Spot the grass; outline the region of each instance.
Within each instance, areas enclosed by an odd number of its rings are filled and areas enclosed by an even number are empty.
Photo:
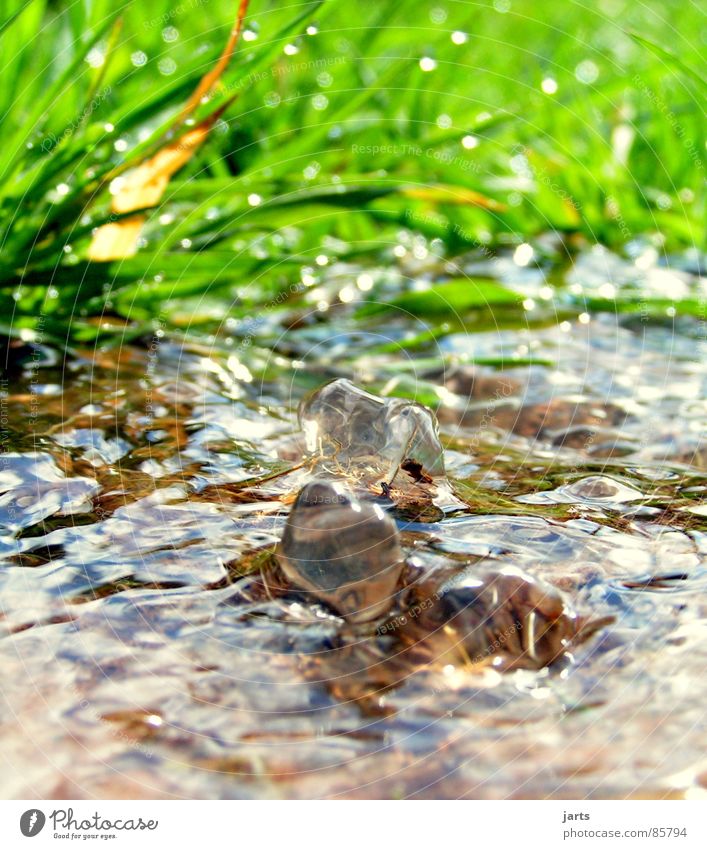
[[[696,4],[677,2],[638,4],[607,0],[591,5],[498,0],[494,3],[404,0],[352,6],[339,1],[278,3],[253,0],[247,10],[245,35],[218,86],[184,125],[179,116],[199,81],[217,63],[235,16],[237,3],[213,0],[139,2],[8,0],[0,13],[0,115],[0,296],[5,334],[25,334],[38,328],[51,339],[88,340],[102,333],[105,315],[127,321],[137,334],[158,315],[165,322],[192,299],[224,314],[245,314],[272,302],[321,254],[380,263],[403,229],[421,233],[449,256],[474,246],[493,248],[553,231],[620,249],[628,241],[645,236],[667,253],[702,245],[704,212],[703,18]],[[157,207],[148,211],[137,254],[114,262],[90,262],[87,253],[96,226],[121,219],[110,210],[115,180],[182,133],[223,109],[205,143],[171,181]],[[428,293],[415,293],[413,311],[435,306]],[[450,282],[462,307],[474,294]],[[515,299],[487,282],[499,304]],[[693,300],[684,311],[700,313],[701,305]]]

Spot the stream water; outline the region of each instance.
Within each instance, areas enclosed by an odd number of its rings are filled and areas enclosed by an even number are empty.
[[[510,259],[492,270],[528,297],[522,320],[506,324],[478,319],[434,324],[402,312],[361,321],[354,312],[377,278],[370,270],[332,265],[308,309],[284,306],[261,321],[226,324],[211,334],[148,337],[138,344],[61,355],[50,346],[12,343],[4,386],[0,467],[0,753],[0,795],[13,798],[236,798],[387,797],[476,798],[685,797],[706,793],[707,588],[707,345],[700,320],[631,315],[558,316],[540,270],[514,267]],[[404,554],[417,569],[455,574],[516,567],[553,585],[580,615],[614,619],[558,666],[501,672],[491,664],[469,664],[439,643],[413,657],[389,658],[373,639],[340,645],[341,622],[326,608],[269,589],[266,578],[295,494],[311,473],[298,465],[305,447],[295,412],[306,392],[339,376],[384,395],[416,394],[437,409],[449,489],[447,503],[414,504],[397,514]],[[562,284],[592,290],[622,283],[636,268],[604,253],[591,252],[576,262]],[[655,266],[639,272],[647,290],[691,288],[694,275]],[[404,279],[422,287],[432,272],[423,263],[380,275],[380,292]]]

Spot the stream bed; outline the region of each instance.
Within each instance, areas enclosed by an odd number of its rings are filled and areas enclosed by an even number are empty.
[[[707,793],[707,497],[707,349],[703,319],[635,314],[559,315],[541,269],[516,267],[511,260],[495,262],[492,273],[523,291],[525,313],[516,321],[430,319],[404,310],[360,320],[360,304],[403,283],[423,287],[433,275],[423,261],[395,273],[331,265],[306,308],[284,304],[264,318],[222,324],[211,333],[162,334],[106,349],[75,349],[66,357],[50,344],[12,343],[3,388],[0,469],[0,752],[0,794],[6,798],[693,798]],[[414,397],[436,410],[450,495],[445,503],[414,503],[396,514],[404,555],[416,568],[458,574],[516,567],[556,588],[580,615],[613,620],[559,665],[502,671],[487,663],[472,664],[439,643],[412,656],[392,657],[367,636],[341,645],[341,620],[324,606],[271,590],[266,577],[298,488],[310,478],[296,410],[305,395],[328,381],[343,377],[380,395]],[[565,285],[588,291],[623,285],[636,266],[601,252],[590,253],[566,274]],[[640,272],[647,287],[694,287],[695,274],[655,267]]]

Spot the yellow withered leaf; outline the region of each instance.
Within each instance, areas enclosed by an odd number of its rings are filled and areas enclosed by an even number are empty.
[[[205,140],[214,121],[210,118],[199,126],[191,130],[175,142],[164,147],[149,159],[120,179],[124,181],[115,195],[112,204],[112,209],[115,213],[120,214],[157,205],[161,198],[172,176],[187,163],[197,149]]]
[[[134,170],[119,178],[122,182],[115,194],[111,206],[112,213],[121,214],[156,206],[159,202],[173,174],[183,167],[206,138],[215,118],[211,116],[197,127],[192,129],[176,141],[164,147]],[[140,232],[145,219],[145,215],[136,215],[120,221],[101,226],[94,234],[88,253],[89,258],[94,261],[109,261],[133,255],[136,251]]]
[[[139,236],[145,220],[145,215],[137,215],[119,222],[106,224],[98,228],[94,234],[88,250],[88,256],[92,261],[105,262],[128,257],[136,253]]]
[[[172,142],[165,145],[156,153],[133,170],[118,178],[121,182],[115,188],[110,210],[115,214],[120,215],[153,207],[159,203],[173,175],[183,167],[206,139],[213,125],[228,105],[232,102],[233,98],[216,112]],[[145,215],[137,214],[115,222],[109,223],[98,228],[94,234],[88,250],[88,258],[94,261],[110,261],[127,257],[136,253],[140,233],[145,220]],[[235,22],[226,45],[217,63],[202,79],[182,111],[180,120],[184,121],[195,109],[203,97],[213,90],[218,83],[232,56],[239,38],[248,5],[248,0],[241,0]]]
[[[437,203],[442,202],[452,204],[476,206],[494,211],[501,211],[506,208],[503,204],[477,192],[463,187],[440,185],[404,188],[400,193],[406,196],[421,200],[425,200]]]

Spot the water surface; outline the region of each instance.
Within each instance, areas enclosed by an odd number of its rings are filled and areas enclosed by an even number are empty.
[[[65,357],[51,346],[12,345],[3,401],[3,453],[0,459],[0,655],[2,682],[0,795],[17,798],[602,797],[691,797],[707,789],[705,718],[707,642],[706,362],[704,322],[670,316],[560,315],[541,269],[521,269],[501,258],[491,266],[470,256],[465,269],[512,280],[531,302],[521,320],[501,321],[483,312],[435,324],[433,339],[427,321],[402,312],[360,321],[357,306],[392,289],[429,286],[436,269],[423,262],[377,270],[333,266],[307,305],[285,306],[265,320],[224,324],[211,335],[156,336],[115,349],[73,351]],[[341,623],[321,608],[262,594],[261,579],[306,469],[276,476],[299,462],[302,446],[295,408],[307,390],[342,375],[383,395],[414,394],[435,406],[441,424],[446,470],[466,508],[427,512],[401,525],[406,553],[420,568],[463,570],[516,566],[555,585],[582,615],[613,616],[616,621],[559,668],[505,673],[436,655],[416,664],[394,663],[364,639],[343,651],[336,640]],[[694,275],[655,266],[645,271],[597,250],[579,259],[560,281],[590,294],[605,285],[628,286],[640,278],[647,291],[695,287]]]

